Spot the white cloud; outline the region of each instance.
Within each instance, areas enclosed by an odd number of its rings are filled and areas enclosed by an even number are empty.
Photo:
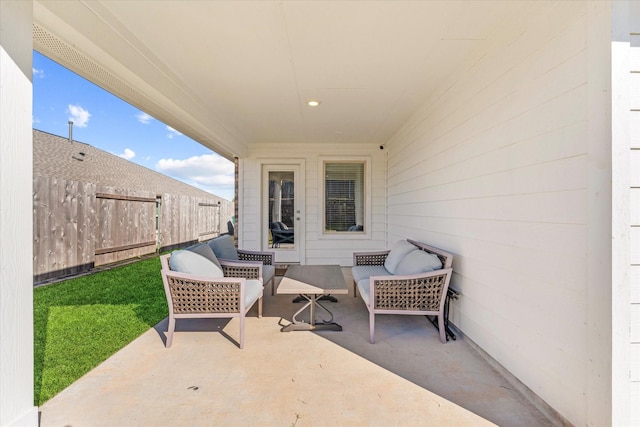
[[[45,74],[44,75],[44,70],[40,69],[32,68],[32,71],[33,77],[44,78]]]
[[[87,127],[87,124],[91,115],[89,112],[78,105],[70,105],[68,106],[69,120],[74,122],[74,126],[80,127],[82,128]]]
[[[40,123],[40,120],[34,116],[32,116],[32,124],[36,124]]]
[[[118,154],[118,156],[125,159],[130,160],[136,156],[134,155],[136,155],[134,151],[128,148],[125,148],[124,152],[122,154]]]
[[[234,175],[235,169],[233,163],[216,154],[206,154],[208,155],[195,156],[184,160],[174,159],[162,159],[157,162],[156,169],[159,172],[177,179],[221,197],[232,200],[234,192]]]
[[[149,124],[150,122],[153,118],[149,115],[143,112],[140,112],[135,116],[138,121],[143,124]]]
[[[167,138],[172,139],[173,139],[174,136],[181,136],[182,134],[182,133],[167,125],[166,128],[169,133],[167,134]]]

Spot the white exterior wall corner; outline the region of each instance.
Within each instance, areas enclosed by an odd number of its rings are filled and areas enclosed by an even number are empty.
[[[451,308],[452,323],[551,407],[548,415],[575,425],[611,425],[611,236],[610,57],[611,2],[531,2],[521,15],[497,30],[495,37],[480,45],[467,66],[441,85],[443,89],[421,108],[388,143],[388,241],[410,236],[454,253],[452,286],[463,294]]]
[[[612,38],[611,42],[612,156],[612,350],[611,415],[612,425],[640,425],[640,336],[640,232],[640,144],[640,1],[617,1],[612,4],[611,28]]]
[[[616,103],[612,89],[612,80],[616,80],[612,74],[612,12],[615,2],[587,2],[587,85],[588,95],[587,109],[588,149],[587,236],[587,348],[588,367],[586,372],[587,426],[606,426],[612,424],[612,295],[613,291],[612,274],[612,224],[613,217],[612,206],[613,188],[618,184],[612,180],[612,105]]]
[[[32,66],[32,1],[0,1],[0,130],[0,233],[2,237],[0,241],[0,426],[38,426],[38,410],[34,405],[33,376],[32,229]]]

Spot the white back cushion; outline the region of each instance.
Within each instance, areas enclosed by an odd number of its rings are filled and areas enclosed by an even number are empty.
[[[395,272],[398,265],[407,254],[418,249],[412,244],[405,240],[398,240],[391,249],[385,261],[384,266],[391,274],[396,274]]]
[[[208,243],[218,259],[240,260],[237,251],[234,245],[233,237],[229,235],[223,235],[210,240]]]
[[[169,266],[173,271],[201,276],[203,277],[218,278],[224,277],[223,271],[215,264],[200,254],[187,250],[177,250],[179,251],[174,251],[169,259]]]
[[[420,250],[409,252],[397,266],[395,274],[398,275],[410,275],[428,272],[442,268],[442,264],[440,260],[436,255]]]

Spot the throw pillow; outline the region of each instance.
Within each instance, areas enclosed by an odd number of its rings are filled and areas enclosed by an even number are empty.
[[[395,274],[395,270],[402,259],[409,253],[418,249],[414,245],[405,240],[398,240],[391,249],[385,260],[384,266],[391,274]]]
[[[169,266],[173,271],[196,275],[204,277],[217,278],[224,277],[223,272],[220,268],[203,256],[188,250],[173,251],[169,260]]]
[[[221,270],[222,268],[215,254],[209,245],[205,243],[201,243],[185,248],[185,249],[199,254],[203,256],[218,266]]]
[[[229,235],[223,235],[210,240],[208,243],[215,254],[217,258],[221,259],[236,260],[240,260],[237,251],[234,245],[233,237]]]
[[[442,268],[442,264],[440,260],[436,255],[420,250],[416,250],[407,254],[398,265],[395,272],[396,275],[410,275],[428,272]]]

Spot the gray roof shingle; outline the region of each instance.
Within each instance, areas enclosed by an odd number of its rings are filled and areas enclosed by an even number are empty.
[[[75,141],[34,129],[33,134],[33,175],[38,176],[93,183],[118,189],[124,189],[153,192],[157,195],[164,193],[190,196],[217,200],[221,201],[225,199],[134,163],[85,143]]]

